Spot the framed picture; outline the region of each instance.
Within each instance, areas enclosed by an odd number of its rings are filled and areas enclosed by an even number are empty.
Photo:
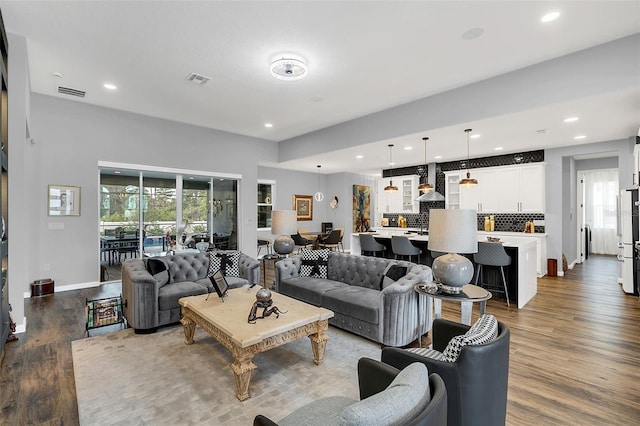
[[[81,197],[81,188],[77,186],[49,185],[48,188],[48,216],[80,216]]]
[[[293,195],[293,207],[296,212],[298,221],[312,220],[313,210],[313,195]]]
[[[220,298],[225,297],[228,289],[228,284],[220,269],[219,269],[209,278],[216,292]]]

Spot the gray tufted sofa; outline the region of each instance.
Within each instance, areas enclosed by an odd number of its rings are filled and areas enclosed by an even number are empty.
[[[330,324],[349,331],[388,346],[405,346],[417,338],[419,325],[423,334],[428,331],[431,323],[431,310],[426,309],[426,300],[415,292],[414,285],[423,282],[429,282],[433,280],[431,268],[409,262],[364,256],[358,256],[330,251],[327,266],[327,279],[312,277],[300,277],[299,273],[302,259],[297,256],[284,259],[275,264],[276,291],[305,302],[332,310],[336,316],[329,320]],[[390,263],[409,267],[406,275],[380,291],[380,283],[385,270]]]
[[[138,333],[147,333],[156,331],[159,326],[174,323],[180,320],[180,307],[177,300],[183,297],[204,294],[211,290],[212,286],[207,274],[209,265],[209,253],[185,253],[154,258],[164,261],[169,274],[169,283],[161,286],[147,270],[144,259],[130,259],[124,262],[122,269],[122,286],[124,310],[124,315],[129,325]],[[225,277],[230,288],[240,287],[246,284],[259,284],[260,278],[260,265],[258,261],[240,252],[239,267],[241,277]]]

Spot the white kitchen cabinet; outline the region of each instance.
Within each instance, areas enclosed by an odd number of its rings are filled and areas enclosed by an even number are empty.
[[[471,177],[478,180],[478,185],[467,187],[459,187],[459,207],[465,209],[473,209],[481,213],[544,213],[545,183],[544,164],[534,164],[476,169],[471,169]],[[446,173],[446,180],[449,188],[449,177],[452,181],[455,173]],[[459,177],[464,173],[459,172]]]
[[[445,208],[450,209],[460,209],[460,189],[459,182],[461,178],[462,173],[458,171],[454,172],[445,172]]]
[[[392,179],[388,178],[381,178],[378,182],[378,195],[377,210],[381,213],[419,213],[419,202],[415,201],[417,197],[418,175],[414,176],[394,176]],[[393,180],[393,184],[398,187],[398,191],[392,192],[385,192],[383,188],[389,185],[389,180]]]

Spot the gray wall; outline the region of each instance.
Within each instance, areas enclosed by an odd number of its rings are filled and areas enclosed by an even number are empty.
[[[29,243],[29,280],[50,275],[59,285],[92,282],[99,280],[98,195],[98,161],[108,161],[216,173],[240,174],[242,178],[239,187],[239,247],[250,255],[256,254],[256,232],[257,164],[259,159],[273,159],[278,151],[276,143],[160,119],[39,95],[32,95],[32,133],[39,141],[34,147],[37,159],[24,165],[27,173],[38,172],[37,182],[26,195],[34,205],[35,220],[22,223],[21,229],[33,228],[35,237]],[[46,205],[47,188],[48,184],[81,185],[82,197],[80,217],[48,217]],[[64,230],[49,230],[48,223],[63,223]],[[44,265],[50,265],[50,271],[44,271]]]
[[[313,221],[298,221],[298,228],[306,228],[312,231],[321,231],[321,222],[332,222],[335,228],[341,227],[345,229],[345,235],[343,242],[345,249],[349,249],[350,243],[350,235],[353,229],[352,210],[352,191],[353,185],[368,185],[371,189],[371,219],[373,223],[375,208],[375,177],[350,173],[323,174],[313,173],[308,173],[265,167],[258,167],[258,179],[276,181],[276,196],[274,209],[292,209],[292,198],[294,194],[313,195],[318,188],[323,192],[325,197],[322,202],[313,201]],[[337,209],[332,209],[329,204],[332,196],[337,196],[339,201]],[[260,231],[259,236],[272,240],[276,237],[265,231]]]
[[[632,156],[633,146],[628,138],[620,140],[574,146],[555,149],[545,150],[546,176],[545,224],[547,235],[547,256],[558,260],[558,266],[561,272],[561,265],[562,253],[566,256],[568,263],[576,261],[577,239],[577,224],[575,215],[576,199],[576,162],[573,157],[577,155],[607,153],[607,155],[615,157],[618,165],[620,188],[627,188],[632,186],[633,162]],[[559,186],[557,182],[563,182]]]
[[[575,167],[576,171],[591,170],[618,169],[618,157],[604,157],[600,158],[581,160],[575,160]]]

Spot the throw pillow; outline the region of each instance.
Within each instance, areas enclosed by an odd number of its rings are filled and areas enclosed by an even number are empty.
[[[463,347],[470,345],[477,345],[489,343],[497,337],[498,331],[498,325],[497,321],[493,315],[482,315],[470,329],[463,335],[455,336],[448,344],[443,353],[443,361],[455,362],[458,358]]]
[[[436,360],[443,360],[443,353],[438,351],[434,349],[426,348],[407,348],[406,350],[417,355],[428,358]]]
[[[329,249],[316,250],[306,249],[302,248],[301,253],[302,261],[299,275],[302,277],[310,277],[327,278],[328,270],[327,264],[328,264]]]
[[[239,264],[240,252],[232,250],[225,251],[221,250],[215,250],[210,252],[209,253],[210,260],[207,277],[211,277],[216,271],[221,270],[222,276],[236,277],[240,277]]]
[[[386,268],[381,279],[380,284],[380,290],[382,290],[395,282],[406,275],[407,271],[407,267],[401,266],[395,263],[390,263]]]
[[[170,279],[168,270],[166,265],[163,261],[159,259],[149,258],[146,264],[147,271],[152,275],[160,287],[164,286],[165,284],[169,283]]]

